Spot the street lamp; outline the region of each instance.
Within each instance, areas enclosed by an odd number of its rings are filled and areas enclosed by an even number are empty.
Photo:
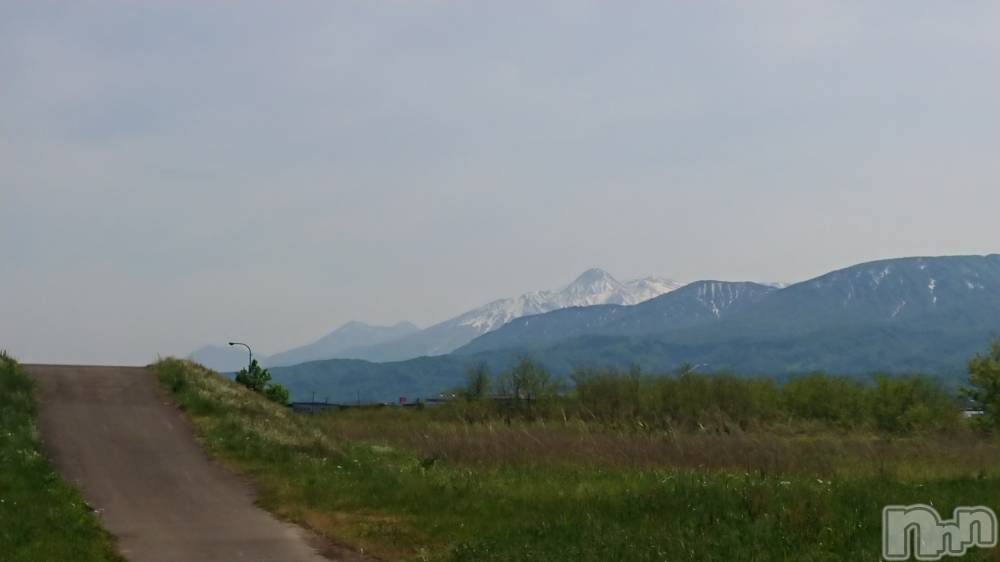
[[[248,350],[249,356],[248,373],[252,368],[253,359],[252,356],[252,351],[249,345],[245,343],[239,342],[228,342],[229,346],[243,346]]]

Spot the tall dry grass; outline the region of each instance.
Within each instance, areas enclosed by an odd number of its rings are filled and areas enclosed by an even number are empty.
[[[830,477],[846,474],[861,475],[889,473],[906,478],[978,475],[1000,473],[1000,445],[994,440],[968,432],[933,433],[895,438],[857,431],[835,432],[825,429],[803,433],[802,429],[785,433],[741,432],[728,434],[684,431],[617,431],[581,422],[515,422],[509,425],[501,422],[473,423],[435,421],[421,411],[392,410],[330,413],[316,420],[333,441],[368,442],[413,450],[423,457],[472,466],[501,466],[559,465],[636,468],[669,467],[762,471],[769,473],[806,473]]]

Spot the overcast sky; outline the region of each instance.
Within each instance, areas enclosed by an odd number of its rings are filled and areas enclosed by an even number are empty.
[[[1000,252],[1000,9],[996,2],[598,2],[354,1],[0,2],[0,346],[28,361],[138,363],[239,337],[270,353],[310,341],[352,318],[381,324],[408,319],[425,326],[496,298],[565,284],[586,268],[599,265],[621,279],[656,274],[687,281],[702,279],[793,281],[877,257]]]

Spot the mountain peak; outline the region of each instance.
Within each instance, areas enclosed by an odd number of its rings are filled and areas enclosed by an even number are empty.
[[[608,303],[625,304],[627,288],[607,272],[597,268],[591,268],[582,274],[561,292],[564,297],[578,302],[565,303],[571,306],[598,304]],[[561,308],[564,306],[556,306],[555,308]]]
[[[515,318],[540,314],[563,308],[608,304],[628,305],[644,301],[676,288],[677,284],[667,280],[652,278],[625,283],[619,282],[609,273],[599,268],[592,268],[583,272],[571,283],[560,289],[526,293],[518,297],[499,300],[464,314],[445,323],[453,323],[476,330],[474,337],[496,329]]]
[[[613,284],[619,283],[614,277],[605,270],[598,268],[590,268],[578,276],[569,286],[586,285],[591,285],[602,282],[609,282]]]

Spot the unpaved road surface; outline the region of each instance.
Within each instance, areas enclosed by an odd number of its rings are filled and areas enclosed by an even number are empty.
[[[106,529],[117,537],[120,552],[130,560],[143,562],[254,561],[311,562],[329,560],[316,552],[324,545],[301,528],[282,522],[254,505],[254,494],[248,485],[208,458],[195,441],[192,428],[180,412],[167,401],[152,373],[143,368],[51,366],[38,365],[25,368],[37,380],[40,392],[40,429],[45,449],[64,478],[80,488]]]

